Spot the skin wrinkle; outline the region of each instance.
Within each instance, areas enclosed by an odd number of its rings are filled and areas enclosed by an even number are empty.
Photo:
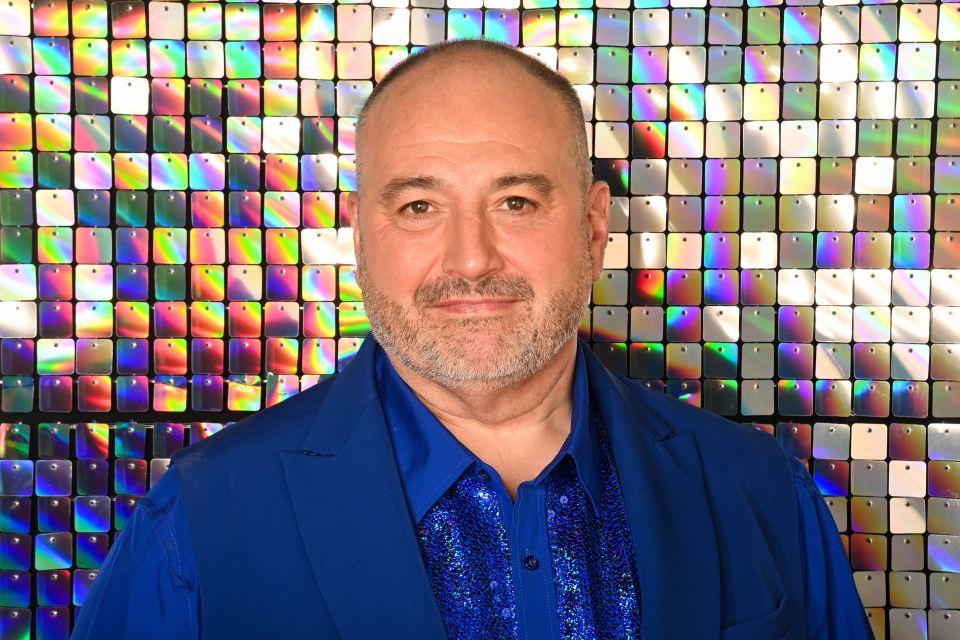
[[[410,176],[393,178],[382,188],[377,197],[377,205],[385,209],[390,208],[401,193],[409,189],[418,189],[429,190],[449,186],[444,180],[435,176]],[[541,196],[552,204],[556,188],[548,177],[538,173],[525,173],[501,176],[490,182],[494,189],[498,191],[507,189],[514,186],[526,184],[535,189]]]
[[[609,224],[609,185],[599,180],[580,190],[577,163],[565,151],[570,137],[556,94],[511,65],[457,67],[457,73],[435,73],[433,60],[395,80],[363,123],[366,176],[358,192],[348,194],[346,204],[354,229],[357,276],[372,331],[399,374],[428,409],[470,450],[500,473],[512,498],[519,483],[534,477],[551,461],[570,431],[577,332],[586,311],[593,281],[600,277]],[[498,308],[470,312],[442,310],[435,304],[460,298],[515,300]],[[438,185],[423,182],[384,201],[382,191],[392,180],[435,176]],[[548,198],[537,184],[514,180],[512,185],[493,188],[499,177],[543,175],[553,185]]]
[[[578,164],[577,172],[581,185],[585,185],[581,190],[582,199],[580,203],[581,207],[585,208],[587,204],[586,199],[586,195],[592,182],[592,170],[588,167],[580,167],[579,155],[581,151],[576,143],[572,142],[568,145],[568,150],[573,162]],[[361,175],[362,171],[361,168],[360,137],[359,126],[356,130],[356,138],[355,143],[356,153],[355,167],[357,186],[357,195],[362,201],[364,191],[360,186],[363,181]],[[464,140],[454,140],[436,139],[437,143],[451,144],[464,143]],[[485,140],[483,142],[497,142]]]

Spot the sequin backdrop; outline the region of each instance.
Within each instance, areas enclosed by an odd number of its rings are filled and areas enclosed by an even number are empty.
[[[369,3],[130,2],[2,0],[0,15],[0,637],[65,638],[111,542],[175,451],[332,374],[351,358],[369,327],[354,276],[351,230],[339,197],[354,188],[354,125],[365,96],[392,65],[425,45],[453,37],[485,37],[515,44],[567,76],[580,92],[597,176],[612,185],[613,217],[606,262],[581,330],[608,365],[688,402],[767,431],[809,466],[836,519],[878,638],[960,638],[960,71],[960,3],[691,0],[523,0],[386,0]]]

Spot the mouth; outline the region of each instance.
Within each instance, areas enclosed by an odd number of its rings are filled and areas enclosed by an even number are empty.
[[[488,313],[499,312],[507,309],[518,301],[514,299],[498,298],[477,298],[465,299],[452,299],[444,301],[432,306],[432,307],[448,313],[459,314],[465,314]]]

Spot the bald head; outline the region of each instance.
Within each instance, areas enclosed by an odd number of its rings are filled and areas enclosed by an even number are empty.
[[[408,57],[391,69],[375,87],[359,114],[355,132],[357,189],[362,191],[364,167],[368,164],[368,138],[372,122],[377,120],[377,126],[385,126],[380,117],[392,123],[396,115],[391,94],[402,88],[409,89],[410,82],[428,99],[439,83],[453,74],[486,71],[493,71],[505,82],[525,84],[530,81],[538,83],[538,103],[534,108],[542,109],[544,118],[551,118],[556,122],[551,128],[558,137],[565,138],[567,152],[570,157],[579,192],[585,195],[593,181],[592,171],[582,109],[578,95],[568,80],[538,60],[514,47],[494,41],[479,39],[463,39],[440,42]],[[468,127],[469,121],[463,121],[464,128]]]

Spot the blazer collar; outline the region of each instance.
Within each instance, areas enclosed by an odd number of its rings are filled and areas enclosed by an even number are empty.
[[[420,553],[392,447],[374,383],[373,356],[376,344],[368,337],[355,356],[333,380],[316,416],[304,416],[314,421],[298,451],[281,452],[280,456],[296,520],[318,585],[341,637],[348,639],[383,637],[432,640],[448,638]]]
[[[632,535],[638,567],[642,609],[642,631],[645,638],[699,638],[718,637],[720,630],[720,595],[719,560],[713,517],[702,471],[701,454],[693,431],[674,428],[679,418],[670,411],[674,399],[657,397],[654,392],[607,369],[595,354],[587,350],[588,377],[594,400],[607,427]]]
[[[446,638],[443,625],[422,560],[376,387],[374,367],[375,341],[370,333],[351,362],[335,377],[299,450],[280,454],[298,524],[321,591],[342,635],[347,638],[380,636],[386,628],[394,638]],[[701,467],[701,455],[692,431],[674,428],[669,400],[652,397],[654,393],[608,370],[589,349],[584,349],[591,399],[608,429],[633,540],[640,584],[644,634],[645,638],[718,637],[720,627],[719,562],[712,516]]]
[[[313,423],[302,442],[303,452],[329,456],[336,455],[344,445],[358,421],[360,409],[379,399],[375,380],[374,361],[377,345],[371,332],[363,341],[354,357],[346,363],[331,383],[331,387],[326,396],[316,416],[311,417]]]

